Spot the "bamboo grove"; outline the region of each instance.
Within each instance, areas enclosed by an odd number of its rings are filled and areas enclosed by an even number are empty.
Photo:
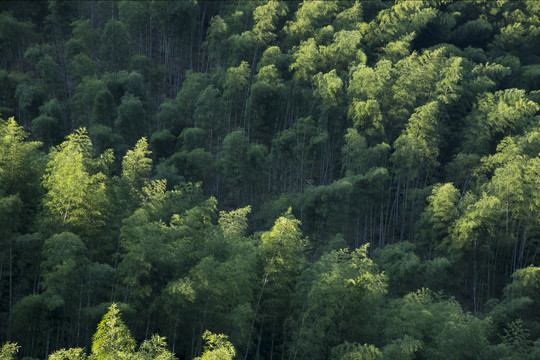
[[[286,359],[290,360],[403,359],[540,359],[540,3],[536,1],[430,0],[412,1],[89,1],[0,2],[0,335],[1,359]]]

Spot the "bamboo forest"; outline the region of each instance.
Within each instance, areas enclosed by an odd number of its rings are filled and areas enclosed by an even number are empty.
[[[0,1],[0,359],[5,360],[339,360],[475,359],[540,360],[540,1],[513,0],[189,1],[49,1]]]

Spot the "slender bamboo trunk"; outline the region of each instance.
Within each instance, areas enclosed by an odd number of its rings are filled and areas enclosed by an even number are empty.
[[[262,332],[264,324],[264,315],[261,320],[261,322],[259,334],[257,349],[256,354],[256,360],[260,359],[259,358],[260,352],[260,348],[262,337]]]
[[[12,319],[13,314],[12,312],[13,300],[13,267],[12,246],[12,242],[10,238],[9,243],[9,317],[8,315],[9,321],[7,322],[11,325],[13,317]],[[8,334],[10,334],[10,332],[8,329]],[[12,327],[8,327],[9,329]]]
[[[271,341],[270,356],[270,360],[273,360],[273,355],[274,343],[275,325],[276,320],[274,315],[272,327]]]
[[[80,334],[81,327],[82,311],[83,292],[84,282],[82,278],[81,279],[80,289],[79,302],[78,316],[77,327],[76,346],[78,347],[79,346]]]
[[[3,283],[4,285],[3,278],[4,260],[5,255],[4,251],[2,251],[0,261],[0,300],[2,299],[3,289]]]
[[[400,235],[399,240],[401,243],[403,240],[404,235],[406,222],[405,220],[407,213],[407,207],[408,197],[410,182],[410,171],[407,176],[407,178],[404,195],[402,200],[401,213],[402,214],[401,219]]]
[[[254,326],[256,316],[259,309],[263,294],[266,285],[268,281],[268,276],[269,276],[268,272],[266,272],[258,299],[255,309],[250,329],[244,357],[244,360],[247,360],[247,358],[249,351],[249,347]]]
[[[476,249],[476,241],[474,241],[473,246],[473,279],[472,283],[473,299],[473,313],[475,317],[477,313],[477,285],[478,277],[477,270]]]
[[[525,262],[524,255],[524,251],[527,238],[527,232],[528,231],[524,230],[522,236],[519,253],[518,260],[519,267],[522,268],[524,267],[524,260]]]

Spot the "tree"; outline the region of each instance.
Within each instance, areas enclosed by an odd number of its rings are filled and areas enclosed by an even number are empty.
[[[288,9],[286,3],[279,1],[268,1],[267,3],[259,6],[253,12],[254,23],[255,23],[252,31],[254,36],[257,41],[258,46],[264,46],[273,41],[277,37],[275,33],[276,29],[276,23],[279,19],[287,14]]]
[[[362,345],[355,343],[351,343],[345,342],[345,343],[333,348],[331,352],[330,360],[374,360],[381,359],[382,355],[381,351],[374,346],[366,344]]]
[[[387,345],[383,348],[383,359],[411,360],[416,358],[416,354],[421,348],[422,342],[407,335],[403,336],[403,338],[397,339],[393,341]]]
[[[227,340],[227,336],[220,334],[214,334],[207,330],[203,333],[203,339],[206,340],[207,344],[203,353],[201,357],[198,357],[194,360],[231,360],[236,356],[236,351],[233,345]]]
[[[97,49],[100,41],[99,39],[100,35],[98,29],[93,28],[90,19],[81,19],[75,21],[72,23],[73,29],[72,31],[73,37],[66,42],[66,52],[68,57],[74,60],[77,55],[83,53],[88,55],[90,59],[97,59]]]
[[[100,58],[104,65],[104,69],[108,70],[117,71],[123,68],[124,65],[127,64],[129,58],[131,38],[123,22],[113,19],[109,19],[105,25],[101,39],[101,46],[99,50]]]
[[[314,2],[308,1],[303,1],[295,15],[295,21],[288,22],[285,28],[286,33],[294,39],[297,40],[304,40],[308,37],[313,36],[316,31],[320,29],[323,25],[332,22],[330,21],[335,15],[339,8],[339,2],[337,1]]]
[[[315,359],[326,359],[331,353],[330,349],[337,346],[333,352],[333,357],[347,359],[346,354],[353,350],[338,346],[345,341],[372,341],[376,339],[376,329],[365,325],[371,322],[373,311],[367,309],[372,309],[386,292],[386,276],[378,271],[377,267],[367,256],[367,244],[352,252],[345,250],[333,251],[324,255],[308,269],[302,273],[294,301],[306,303],[295,316],[295,325],[291,352],[301,357],[309,357]],[[378,350],[357,348],[357,352],[368,354],[377,355]]]
[[[3,345],[0,351],[0,358],[7,360],[15,360],[16,358],[16,354],[17,354],[20,347],[16,344],[18,343],[12,343],[8,342],[4,344]]]
[[[154,334],[149,340],[145,340],[140,346],[138,353],[141,359],[146,360],[176,360],[173,353],[170,352],[167,347],[166,339],[156,334]]]
[[[251,206],[246,207],[229,212],[220,211],[219,225],[222,230],[224,234],[225,238],[233,239],[245,235],[247,228],[247,216],[251,211]]]
[[[111,92],[107,89],[103,89],[96,92],[94,98],[91,118],[92,124],[100,124],[112,127],[117,116],[117,107],[113,96]]]
[[[389,109],[392,105],[391,95],[389,89],[393,79],[393,74],[392,63],[387,60],[381,60],[373,68],[360,65],[351,70],[352,74],[349,80],[349,85],[347,90],[347,94],[352,100],[349,105],[348,116],[353,122],[354,126],[359,130],[365,131],[368,135],[375,136],[379,136],[388,132],[388,123],[390,119],[382,116],[381,109]]]
[[[240,121],[243,111],[246,90],[251,72],[248,62],[243,61],[238,67],[231,67],[227,70],[227,74],[223,89],[223,97],[227,99],[227,105],[229,116],[228,122],[229,122],[227,131],[235,129],[240,125]]]
[[[237,130],[228,134],[223,141],[222,146],[221,158],[218,161],[218,165],[223,175],[224,193],[228,195],[225,200],[237,205],[242,205],[251,202],[257,188],[262,185],[259,179],[262,178],[261,174],[264,170],[264,165],[267,154],[267,148],[259,144],[249,142],[247,135],[244,131]]]
[[[133,144],[145,134],[148,126],[147,115],[142,102],[139,98],[129,94],[122,97],[121,103],[118,108],[118,116],[114,123],[116,130],[120,132],[128,144]]]
[[[219,89],[212,85],[209,85],[198,95],[193,115],[194,125],[206,131],[208,138],[206,148],[210,150],[213,150],[223,137],[224,125],[225,105]]]
[[[73,98],[73,106],[74,110],[72,115],[74,122],[77,126],[87,126],[93,118],[93,112],[97,95],[99,92],[107,90],[106,86],[103,81],[93,77],[84,77],[80,83],[76,86]]]
[[[44,198],[44,206],[48,215],[47,219],[58,229],[68,230],[76,233],[88,235],[103,226],[109,210],[109,200],[107,182],[107,178],[104,173],[112,160],[112,153],[106,152],[101,159],[94,159],[92,145],[84,127],[67,137],[67,140],[52,150],[42,183],[47,192]]]
[[[6,11],[3,11],[0,17],[0,27],[1,31],[0,42],[0,50],[2,54],[3,64],[3,68],[5,69],[14,65],[23,63],[23,58],[22,56],[27,45],[29,43],[38,35],[34,33],[34,27],[32,23],[18,21],[13,15]]]
[[[114,155],[116,156],[124,151],[127,146],[124,142],[122,136],[112,130],[111,127],[103,125],[95,125],[90,127],[88,132],[94,149],[96,153],[105,153],[109,149],[114,149]]]
[[[46,240],[43,246],[43,260],[41,264],[43,273],[43,279],[42,286],[44,299],[46,303],[48,311],[53,312],[59,309],[70,309],[61,315],[71,319],[71,323],[75,325],[75,320],[77,316],[77,308],[82,300],[82,293],[73,291],[73,289],[81,289],[85,282],[84,278],[88,268],[89,262],[88,257],[88,250],[80,238],[72,233],[66,232],[53,236]],[[78,326],[82,326],[79,322]]]
[[[40,107],[40,116],[32,120],[32,131],[35,136],[43,142],[46,148],[54,145],[58,145],[63,137],[65,128],[63,112],[57,99],[52,99]]]
[[[149,141],[151,149],[155,159],[166,158],[172,155],[176,146],[176,136],[172,135],[170,131],[166,129],[162,129],[154,132],[151,136]]]
[[[295,61],[294,63],[290,65],[290,70],[294,72],[295,81],[305,83],[310,81],[312,76],[315,75],[321,60],[319,51],[315,39],[309,38],[308,40],[304,41],[296,48],[294,53]]]
[[[38,188],[39,178],[43,169],[43,159],[38,150],[43,144],[35,141],[25,141],[29,135],[12,117],[7,120],[0,119],[0,153],[0,193],[13,195],[19,194],[25,203],[31,203],[32,199],[37,200],[39,191]]]
[[[186,181],[195,183],[202,181],[206,189],[214,189],[216,185],[215,168],[215,157],[209,152],[200,148],[196,148],[190,151],[183,150],[174,154],[164,162],[160,163],[173,167],[182,178]]]
[[[525,90],[515,89],[508,89],[491,93],[487,93],[479,98],[473,110],[468,117],[467,122],[471,126],[464,129],[467,136],[467,140],[464,145],[465,149],[470,152],[474,152],[485,155],[494,150],[494,146],[501,140],[504,135],[509,135],[521,130],[529,123],[534,115],[540,108],[538,104],[528,99],[525,94]]]
[[[436,102],[431,102],[421,107],[416,109],[409,121],[406,129],[398,139],[394,142],[395,152],[390,156],[397,169],[402,171],[409,177],[414,178],[420,175],[418,170],[422,169],[426,172],[438,165],[437,159],[439,154],[437,126],[438,122],[439,104]]]
[[[410,292],[420,288],[421,263],[420,259],[414,252],[415,246],[411,243],[404,241],[399,243],[386,245],[384,248],[375,250],[373,257],[375,263],[377,263],[388,277],[389,293],[395,296],[403,296]]]
[[[533,343],[530,339],[530,335],[529,331],[525,328],[524,323],[520,318],[511,322],[508,326],[508,328],[504,329],[503,341],[503,345],[509,350],[508,352],[509,354],[508,359],[527,358],[531,350]]]
[[[107,313],[103,317],[97,328],[97,330],[93,337],[92,348],[92,354],[89,360],[122,359],[127,358],[135,353],[136,344],[129,330],[120,317],[120,311],[117,304],[113,303],[109,308]]]
[[[59,65],[54,61],[52,57],[48,55],[44,55],[37,64],[37,68],[41,74],[41,81],[43,82],[45,90],[54,97],[64,98],[64,90],[62,85],[61,70]]]
[[[391,302],[392,309],[385,315],[389,321],[385,326],[384,333],[387,338],[386,342],[390,345],[385,349],[388,354],[397,352],[401,353],[399,358],[410,358],[413,353],[418,357],[463,359],[468,358],[479,358],[488,342],[487,337],[489,333],[490,319],[481,320],[469,314],[465,314],[455,299],[447,299],[429,290],[423,288]],[[451,346],[457,346],[451,351]],[[397,351],[396,346],[402,349]],[[457,347],[458,342],[461,346]]]
[[[136,351],[136,343],[129,330],[120,317],[120,310],[115,302],[108,308],[108,312],[103,316],[92,339],[91,355],[87,356],[82,348],[77,348],[63,349],[56,351],[47,358],[50,360],[91,360],[112,359],[151,360],[175,360],[174,354],[168,351],[165,338],[155,334],[149,339],[144,341],[139,347],[138,351]]]
[[[343,30],[334,34],[333,41],[330,45],[320,48],[322,60],[326,67],[336,69],[340,74],[355,66],[364,65],[367,59],[366,55],[359,48],[362,38],[361,32],[357,30]]]
[[[206,73],[199,73],[191,71],[186,71],[186,78],[172,105],[179,107],[177,111],[171,111],[167,117],[171,119],[170,123],[172,127],[171,132],[176,135],[180,133],[185,125],[197,127],[194,121],[194,114],[200,93],[210,85],[210,76]],[[163,111],[168,110],[168,108],[164,108]]]
[[[253,138],[266,142],[270,140],[270,136],[276,128],[278,120],[282,116],[279,111],[280,106],[283,102],[285,93],[285,86],[280,72],[273,63],[260,68],[256,76],[255,81],[251,87],[250,95],[247,100],[249,105],[248,110],[248,129]]]
[[[147,139],[144,137],[138,141],[133,149],[127,152],[122,161],[122,178],[126,180],[134,194],[140,194],[142,189],[149,181],[148,177],[152,168],[152,159],[149,157],[151,153],[148,149],[148,144]]]
[[[458,209],[458,203],[461,196],[458,189],[457,190],[451,182],[444,184],[438,184],[433,187],[432,194],[427,198],[429,205],[425,208],[421,221],[429,223],[429,225],[424,223],[422,225],[426,227],[421,230],[421,235],[429,244],[430,252],[432,248],[441,250],[448,245],[449,237],[453,225],[459,214]]]
[[[22,228],[23,222],[23,203],[18,195],[12,195],[4,197],[0,197],[0,226],[3,228],[0,231],[1,240],[0,244],[2,248],[0,254],[1,258],[0,263],[0,269],[3,269],[5,265],[9,272],[9,284],[7,308],[9,319],[13,317],[14,293],[13,289],[14,271],[16,258],[13,253],[16,253],[16,244],[14,240],[15,234]],[[2,279],[0,276],[0,282]]]
[[[486,257],[480,256],[488,250],[491,243],[497,236],[498,232],[497,226],[503,213],[501,206],[501,200],[484,192],[479,199],[468,206],[465,214],[456,220],[451,236],[452,239],[451,248],[459,254],[464,255],[470,270],[469,276],[472,276],[471,287],[472,293],[473,309],[476,314],[478,308],[480,295],[478,281],[479,273],[479,267],[485,264]]]
[[[336,109],[340,103],[340,99],[343,98],[342,89],[343,91],[343,82],[341,78],[337,74],[335,69],[326,74],[318,73],[313,79],[315,86],[315,93],[322,99],[322,103],[320,106],[323,111],[330,111]]]
[[[63,349],[56,351],[50,355],[49,354],[48,360],[86,360],[87,356],[84,352],[84,348],[73,348],[69,349]]]
[[[359,133],[355,128],[348,128],[344,137],[345,143],[342,148],[342,164],[346,170],[346,174],[349,175],[362,174],[375,167],[382,167],[387,159],[391,149],[389,145],[383,142],[372,147],[368,148],[366,138]]]
[[[492,312],[494,318],[500,330],[504,327],[508,328],[503,332],[508,334],[508,342],[513,341],[512,337],[517,336],[515,333],[520,328],[512,330],[512,327],[519,327],[530,333],[530,338],[533,339],[537,337],[539,332],[537,327],[538,321],[538,317],[534,310],[537,305],[540,301],[540,288],[539,284],[540,272],[540,268],[532,265],[515,271],[512,275],[513,282],[505,286],[503,290],[503,297],[501,302],[495,306]],[[519,320],[520,324],[512,324],[512,322]]]

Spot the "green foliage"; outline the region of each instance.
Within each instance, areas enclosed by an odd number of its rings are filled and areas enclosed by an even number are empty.
[[[15,360],[17,354],[20,347],[15,343],[12,343],[8,342],[4,344],[3,345],[0,351],[0,358],[7,360]]]
[[[219,224],[226,238],[230,238],[232,239],[244,235],[247,229],[247,216],[251,211],[251,207],[247,205],[247,207],[229,212],[220,212]]]
[[[9,120],[0,120],[0,320],[0,340],[18,342],[21,356],[57,359],[85,358],[174,359],[163,334],[180,358],[311,359],[537,359],[540,349],[538,265],[540,192],[540,91],[540,8],[536,1],[303,1],[63,2],[0,2],[0,114]],[[99,329],[98,352],[90,352],[92,330],[111,302],[125,302],[124,315],[133,335],[118,321],[106,330],[106,322],[120,315],[109,313]],[[137,349],[134,339],[146,339]],[[371,261],[366,245],[372,243]]]
[[[93,124],[102,124],[111,127],[113,124],[117,116],[116,111],[116,105],[113,96],[109,90],[104,89],[98,91],[95,95],[93,106],[91,119]]]
[[[73,298],[77,295],[71,291],[76,288],[83,282],[84,273],[87,268],[88,262],[87,256],[88,250],[80,238],[72,233],[65,232],[54,236],[44,241],[43,250],[43,260],[41,264],[44,273],[42,286],[44,290],[44,294],[47,300],[47,306],[49,310],[53,310],[58,307],[67,306],[74,303]]]
[[[101,81],[94,77],[84,77],[81,82],[77,85],[75,89],[73,105],[74,105],[74,113],[73,115],[78,125],[83,126],[89,123],[92,117],[96,99],[98,94],[103,91],[106,91],[106,85]]]
[[[261,174],[267,155],[267,150],[265,146],[258,144],[250,143],[246,133],[239,130],[231,132],[223,141],[222,148],[222,155],[218,162],[218,166],[221,170],[223,175],[225,188],[228,193],[227,199],[237,202],[242,203],[253,196],[253,192],[260,183],[258,178]]]
[[[88,55],[80,53],[77,53],[73,58],[73,59],[69,64],[69,70],[73,77],[75,81],[79,82],[85,77],[94,77],[96,74],[96,72],[94,64]]]
[[[294,53],[295,61],[290,67],[290,70],[294,71],[294,75],[297,81],[308,82],[315,73],[318,68],[320,60],[320,55],[315,39],[311,38],[307,40],[302,42],[299,46]]]
[[[540,300],[540,268],[532,266],[522,269],[516,271],[512,276],[514,281],[505,288],[505,293],[509,296],[527,296],[534,300]]]
[[[43,160],[38,151],[42,144],[38,142],[29,142],[25,141],[29,134],[20,126],[16,122],[13,117],[7,120],[0,120],[0,193],[11,194],[19,194],[25,201],[29,201],[35,193],[36,186],[39,181],[40,173],[43,169]]]
[[[203,334],[203,338],[207,343],[206,347],[201,357],[197,357],[196,360],[231,360],[236,356],[236,351],[233,345],[227,340],[227,336],[220,334],[214,334],[207,330]]]
[[[165,129],[158,131],[154,132],[150,138],[149,142],[154,154],[157,159],[162,158],[169,157],[174,150],[176,141],[176,137],[169,132],[171,131]]]
[[[156,334],[153,334],[150,340],[146,340],[140,345],[139,352],[140,358],[146,360],[175,360],[174,354],[170,352],[167,348],[166,339]]]
[[[383,348],[383,359],[392,359],[407,360],[416,358],[415,354],[421,349],[422,342],[407,335],[404,335],[404,337],[399,339],[394,340]]]
[[[415,110],[415,112],[411,117],[404,132],[394,143],[395,151],[391,157],[399,172],[409,172],[414,169],[411,175],[414,177],[419,175],[418,170],[424,168],[430,168],[438,165],[437,158],[439,154],[438,143],[438,135],[436,131],[439,106],[438,102],[431,102]]]
[[[142,189],[144,185],[146,185],[148,181],[148,177],[152,167],[152,159],[148,156],[152,153],[148,149],[148,144],[147,139],[143,137],[138,141],[133,149],[127,152],[122,161],[122,176],[130,186],[135,193],[139,193]]]
[[[376,346],[366,344],[362,345],[355,343],[351,343],[346,342],[332,349],[330,360],[374,360],[381,359],[382,354],[380,350],[375,347]]]
[[[62,116],[62,110],[57,99],[52,99],[40,107],[40,116],[32,120],[32,131],[34,135],[44,143],[47,148],[53,145],[60,143],[64,132],[64,122]]]
[[[315,76],[313,80],[315,84],[315,93],[322,99],[322,103],[321,108],[326,111],[328,111],[339,105],[340,100],[343,96],[342,91],[343,85],[343,81],[337,75],[336,71],[333,70],[325,74],[319,73]]]
[[[97,328],[97,330],[93,337],[92,348],[92,354],[89,358],[98,360],[105,359],[121,359],[126,357],[135,352],[135,348],[136,344],[129,330],[120,317],[120,311],[116,304],[112,304],[109,308],[107,313],[103,317]]]
[[[286,33],[294,39],[303,40],[312,35],[324,24],[328,24],[333,17],[335,16],[338,9],[338,1],[333,1],[317,2],[303,1],[295,15],[295,21],[288,23],[285,29]]]
[[[130,47],[129,48],[130,37],[123,22],[111,18],[105,25],[101,39],[101,46],[99,49],[99,54],[103,62],[106,69],[116,71],[122,68],[127,62],[129,57]]]
[[[50,160],[47,165],[46,174],[43,178],[43,185],[47,192],[44,199],[44,205],[48,212],[50,221],[63,229],[75,231],[91,230],[101,226],[106,217],[109,204],[106,176],[101,172],[96,171],[99,167],[99,159],[92,159],[93,153],[92,145],[84,127],[67,137],[66,141],[52,150],[50,156]],[[108,165],[112,159],[104,157],[104,166]]]
[[[384,349],[387,354],[397,353],[400,358],[410,358],[412,354],[418,352],[420,356],[439,358],[445,358],[449,357],[454,359],[467,358],[479,358],[488,342],[487,337],[488,333],[489,319],[481,320],[469,314],[464,314],[458,303],[454,299],[446,300],[426,289],[411,293],[393,303],[394,309],[388,314],[390,323],[385,327],[385,333],[392,339],[397,339]]]
[[[360,134],[355,128],[348,128],[345,137],[345,143],[342,149],[343,159],[343,163],[348,175],[352,175],[361,174],[367,172],[369,169],[383,165],[390,152],[390,146],[384,142],[368,148],[366,138]]]
[[[49,355],[48,360],[83,360],[87,359],[87,357],[82,348],[73,348],[66,350],[67,349],[62,349],[54,352],[53,354]]]
[[[481,154],[486,154],[489,150],[495,140],[499,140],[502,133],[512,134],[515,128],[522,128],[527,125],[533,115],[537,112],[539,108],[538,104],[526,98],[524,90],[514,89],[508,89],[492,93],[488,93],[481,97],[470,116],[470,122],[471,126],[467,141],[468,149],[477,151]]]
[[[410,292],[419,288],[420,267],[421,263],[420,259],[414,252],[415,246],[408,242],[401,242],[401,243],[389,245],[382,249],[378,249],[374,252],[373,257],[374,261],[380,266],[389,279],[389,284],[390,292],[402,296]]]
[[[276,220],[271,230],[261,235],[261,251],[266,263],[266,271],[268,279],[277,285],[286,285],[303,267],[303,256],[304,250],[307,244],[300,231],[300,222],[293,217],[290,207],[287,212]]]
[[[344,341],[369,338],[370,329],[365,326],[371,317],[369,308],[377,304],[378,299],[386,293],[386,278],[384,274],[378,272],[374,263],[367,256],[367,244],[352,252],[344,250],[333,251],[324,255],[309,269],[304,272],[298,286],[299,292],[295,297],[297,301],[304,302],[303,310],[296,320],[299,328],[296,332],[296,339],[293,352],[298,352],[302,357],[309,357],[315,359],[323,359],[328,357],[330,348],[338,345]],[[339,346],[332,351],[334,358],[352,359],[356,356],[377,356],[381,354],[376,348],[348,345]]]
[[[286,15],[288,9],[286,4],[281,1],[268,1],[267,3],[256,8],[253,13],[254,23],[255,23],[252,32],[259,46],[268,44],[273,41],[277,37],[275,33],[277,20],[285,15]]]
[[[528,331],[524,326],[522,319],[518,319],[510,323],[503,336],[503,344],[509,347],[514,357],[526,357],[532,345],[532,341],[529,339],[530,335]]]
[[[128,143],[135,143],[135,141],[143,136],[146,132],[146,111],[144,110],[142,101],[137,97],[136,97],[131,94],[126,94],[122,99],[121,103],[118,107],[118,116],[114,123],[115,126]]]
[[[428,204],[423,213],[419,223],[422,228],[420,235],[422,240],[434,247],[437,250],[443,250],[448,244],[450,232],[459,214],[458,204],[460,200],[461,196],[458,189],[457,190],[451,182],[446,184],[436,184],[432,190],[432,194],[427,198]]]
[[[109,126],[103,125],[95,125],[89,128],[88,133],[91,140],[96,153],[106,153],[110,149],[114,149],[116,154],[120,148],[122,151],[124,147],[123,142],[124,142],[121,136],[113,131]]]

